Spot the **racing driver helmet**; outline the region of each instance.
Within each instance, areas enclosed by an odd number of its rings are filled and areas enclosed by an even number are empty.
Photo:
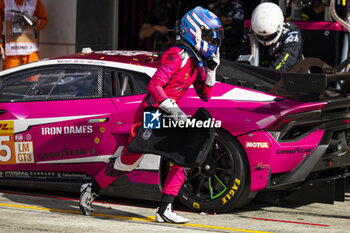
[[[221,41],[223,37],[223,32],[221,23],[219,19],[215,14],[208,10],[201,7],[196,7],[188,12],[184,15],[180,22],[179,28],[181,37],[188,43],[197,51],[206,58],[210,58],[216,51],[219,46],[221,45]]]
[[[254,10],[252,14],[251,21],[251,27],[256,38],[259,42],[266,46],[269,46],[277,42],[280,37],[282,33],[283,28],[284,18],[282,11],[279,6],[273,3],[269,2],[265,2],[258,5]]]

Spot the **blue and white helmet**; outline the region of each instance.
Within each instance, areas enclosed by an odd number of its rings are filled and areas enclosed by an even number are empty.
[[[197,7],[185,14],[181,20],[179,28],[181,37],[188,43],[191,45],[206,58],[210,57],[216,52],[217,48],[221,45],[221,41],[223,37],[223,32],[221,23],[219,19],[215,14],[208,10],[201,7]]]

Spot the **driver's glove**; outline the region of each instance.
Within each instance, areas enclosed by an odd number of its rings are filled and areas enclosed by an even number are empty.
[[[159,104],[159,107],[166,112],[171,115],[172,119],[176,121],[185,121],[187,120],[187,116],[186,115],[178,106],[173,99],[169,98],[167,98]]]
[[[220,64],[220,54],[219,49],[218,47],[215,54],[213,54],[209,59],[208,57],[207,64],[206,72],[207,78],[206,76],[205,84],[209,86],[214,86],[216,78],[216,70],[217,68]]]

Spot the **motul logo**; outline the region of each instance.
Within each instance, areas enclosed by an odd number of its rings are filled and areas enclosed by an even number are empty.
[[[268,149],[269,147],[269,142],[246,142],[246,148],[255,148],[264,149]]]

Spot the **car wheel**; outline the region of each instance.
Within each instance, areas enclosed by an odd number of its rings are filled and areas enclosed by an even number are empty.
[[[250,192],[250,176],[249,165],[244,151],[239,142],[232,136],[223,130],[219,130],[216,134],[215,140],[206,160],[201,167],[190,169],[188,173],[185,181],[178,195],[179,200],[186,206],[193,210],[200,212],[225,212],[229,210],[239,208],[247,204],[254,198],[256,193]]]

